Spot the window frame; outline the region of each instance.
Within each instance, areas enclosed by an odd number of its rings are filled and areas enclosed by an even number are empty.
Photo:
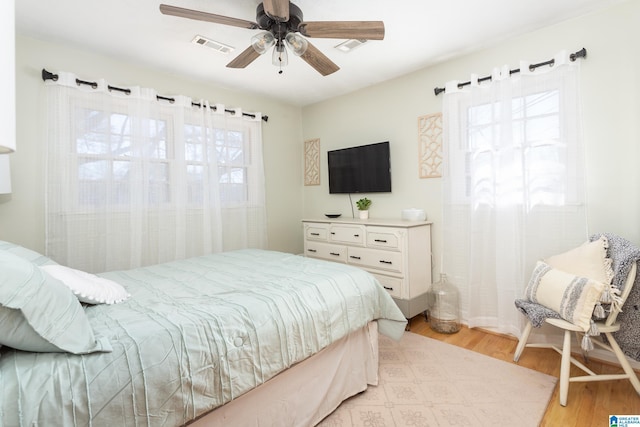
[[[491,171],[495,184],[495,174],[502,172],[503,168],[496,169],[496,159],[504,154],[505,147],[496,147],[492,145],[493,139],[482,149],[478,147],[474,148],[473,135],[478,129],[491,128],[495,132],[501,132],[501,123],[509,123],[512,135],[518,122],[522,133],[518,136],[519,142],[512,145],[513,150],[517,155],[512,156],[520,161],[521,175],[515,177],[521,180],[518,200],[505,204],[522,206],[524,197],[537,177],[533,174],[531,160],[527,161],[536,149],[553,148],[553,155],[559,159],[555,161],[556,175],[568,175],[579,160],[572,157],[568,146],[568,136],[564,133],[562,105],[564,96],[561,88],[555,87],[523,94],[513,98],[508,109],[499,101],[488,100],[484,103],[472,107],[469,100],[461,102],[458,107],[459,116],[461,120],[460,147],[450,147],[457,152],[456,158],[464,157],[464,165],[457,165],[457,173],[464,173],[464,178],[455,185],[459,189],[453,193],[455,202],[463,204],[478,203],[478,192],[474,193],[474,183],[480,178],[473,173],[477,165],[473,158],[483,151],[491,156]],[[538,200],[528,204],[527,210],[535,206],[550,208],[571,205],[576,196],[570,192],[576,190],[565,186],[563,192],[553,192],[550,197],[556,197],[555,201]],[[532,139],[529,128],[532,121],[547,118],[555,122],[556,138],[542,140]],[[531,108],[525,99],[546,96],[546,94],[554,95],[556,99],[554,104],[555,108],[552,112],[529,114]],[[485,108],[490,105],[491,117],[489,121],[473,123],[473,109]],[[514,99],[522,104],[523,110],[521,114],[514,114]],[[492,194],[491,204],[503,203],[502,196]],[[501,120],[495,116],[508,113],[508,120]],[[543,173],[536,176],[547,177]],[[564,184],[567,180],[561,180]]]
[[[252,183],[256,178],[258,165],[253,163],[255,146],[258,142],[252,140],[249,125],[240,121],[231,124],[225,119],[226,128],[215,125],[208,127],[197,124],[182,115],[173,115],[169,109],[160,107],[155,117],[137,118],[129,114],[127,100],[123,99],[108,109],[101,109],[73,95],[70,100],[70,118],[71,130],[69,152],[74,158],[73,163],[75,172],[71,172],[69,191],[69,199],[72,203],[71,212],[80,213],[96,213],[108,206],[111,211],[128,211],[128,204],[115,202],[93,203],[84,203],[80,200],[83,181],[91,186],[91,180],[81,178],[80,168],[83,160],[107,161],[109,169],[104,175],[112,180],[101,179],[105,186],[114,185],[114,164],[119,161],[136,162],[139,166],[142,162],[166,165],[166,196],[161,202],[148,201],[152,209],[161,210],[169,210],[177,208],[181,200],[185,200],[187,209],[197,211],[206,208],[201,201],[190,200],[179,197],[179,193],[188,193],[190,181],[186,180],[187,188],[175,188],[172,175],[178,173],[188,174],[187,167],[192,166],[201,166],[205,168],[207,163],[206,159],[187,159],[187,152],[188,137],[185,128],[191,126],[203,130],[205,138],[202,143],[208,146],[213,138],[212,146],[215,151],[216,139],[206,135],[221,132],[225,134],[234,133],[239,134],[241,156],[245,161],[232,166],[243,169],[242,198],[221,203],[220,209],[246,207],[253,206],[251,193]],[[81,135],[79,127],[74,125],[85,111],[93,111],[110,117],[116,113],[128,117],[131,122],[130,126],[134,126],[142,120],[164,123],[164,144],[165,156],[150,159],[129,155],[115,155],[107,149],[104,153],[83,153],[78,150],[79,140],[92,131],[85,126],[81,126],[85,133]],[[220,181],[219,169],[223,166],[218,160],[211,168],[218,179],[218,191],[222,192],[227,183]],[[109,141],[117,134],[107,129],[101,131],[105,139]],[[208,158],[218,159],[217,154],[208,153]],[[183,130],[181,135],[177,134],[179,129]]]

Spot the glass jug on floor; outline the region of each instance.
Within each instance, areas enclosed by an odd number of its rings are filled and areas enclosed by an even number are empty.
[[[449,334],[458,332],[461,327],[459,312],[459,295],[457,289],[451,285],[447,283],[446,274],[441,274],[440,281],[432,285],[428,293],[429,324],[432,329],[437,332]]]

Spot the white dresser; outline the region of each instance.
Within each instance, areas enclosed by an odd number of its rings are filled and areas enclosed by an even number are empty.
[[[390,294],[407,319],[427,310],[427,292],[431,284],[431,223],[426,221],[412,221],[376,219],[339,219],[315,219],[303,220],[304,232],[304,252],[305,256],[345,263],[360,267],[372,273]]]

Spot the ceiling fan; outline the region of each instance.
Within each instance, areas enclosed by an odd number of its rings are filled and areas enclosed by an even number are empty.
[[[299,56],[321,74],[326,76],[339,70],[338,66],[305,38],[329,38],[371,40],[383,40],[385,30],[383,21],[304,21],[301,9],[287,0],[265,0],[257,6],[256,22],[163,4],[159,5],[162,14],[250,29],[258,29],[263,31],[251,38],[251,45],[230,62],[226,67],[235,68],[244,68],[273,46],[273,64],[282,67],[288,63],[286,46],[297,56]]]

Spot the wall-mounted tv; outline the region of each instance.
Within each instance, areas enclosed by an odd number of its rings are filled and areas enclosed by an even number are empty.
[[[391,192],[391,173],[389,141],[328,151],[329,192],[333,194],[338,193],[360,193]]]

